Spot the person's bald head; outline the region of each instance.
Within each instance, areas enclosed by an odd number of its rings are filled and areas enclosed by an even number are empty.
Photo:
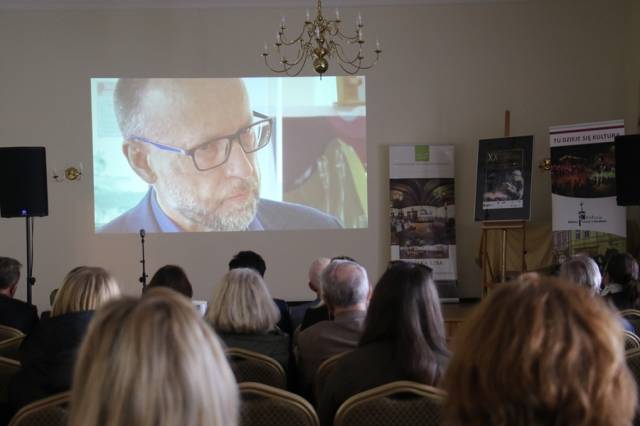
[[[321,257],[314,260],[311,264],[308,272],[309,286],[311,290],[318,294],[320,294],[322,286],[320,277],[322,272],[331,261],[329,258]]]

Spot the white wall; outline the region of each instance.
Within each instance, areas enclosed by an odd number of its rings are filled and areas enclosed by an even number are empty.
[[[276,296],[291,299],[311,297],[305,289],[307,264],[319,255],[349,254],[364,263],[375,281],[388,261],[388,144],[456,144],[456,177],[460,291],[463,297],[479,296],[479,268],[475,265],[480,233],[473,217],[477,139],[502,136],[503,110],[512,110],[512,135],[535,134],[534,164],[548,155],[548,125],[637,117],[638,77],[638,6],[632,1],[585,0],[580,2],[543,1],[485,4],[363,8],[367,37],[380,37],[384,51],[380,64],[367,74],[369,187],[369,230],[306,232],[149,235],[147,239],[148,271],[170,262],[184,266],[195,285],[196,298],[209,298],[213,285],[226,269],[227,260],[238,250],[251,248],[263,254],[268,263],[267,280]],[[48,295],[70,268],[80,264],[102,265],[114,272],[129,293],[138,291],[139,247],[137,235],[93,235],[89,77],[96,76],[268,76],[259,56],[265,39],[272,39],[283,13],[291,26],[304,18],[305,9],[222,8],[201,10],[29,11],[0,11],[0,146],[45,145],[49,168],[62,168],[68,163],[83,162],[86,174],[80,183],[49,183],[49,218],[36,219],[34,300],[42,309],[48,306]],[[1,219],[0,224],[0,254],[25,259],[24,224],[21,219]],[[550,176],[534,169],[532,223],[550,222]],[[357,10],[342,10],[345,19],[354,19]]]

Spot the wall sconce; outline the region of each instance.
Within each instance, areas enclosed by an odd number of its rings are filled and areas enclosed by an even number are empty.
[[[54,169],[52,172],[52,178],[57,182],[69,181],[76,182],[80,180],[83,174],[83,163],[79,163],[75,165],[70,165],[65,168],[62,172],[58,169]]]
[[[551,169],[551,159],[549,158],[543,158],[539,163],[538,167],[543,171],[550,171]]]

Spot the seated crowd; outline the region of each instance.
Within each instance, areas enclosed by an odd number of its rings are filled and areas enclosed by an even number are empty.
[[[529,273],[492,291],[465,320],[449,349],[438,292],[430,268],[417,263],[391,262],[376,284],[371,283],[364,267],[350,257],[318,258],[309,266],[308,283],[317,300],[291,306],[272,297],[265,281],[266,264],[259,254],[247,250],[236,255],[213,291],[203,318],[191,303],[194,290],[183,268],[169,264],[157,270],[140,299],[121,295],[117,281],[103,268],[83,266],[70,270],[53,299],[51,314],[39,320],[35,308],[13,298],[22,266],[14,259],[0,257],[0,324],[26,333],[19,352],[20,370],[12,377],[0,424],[31,402],[65,391],[71,391],[70,425],[239,425],[241,397],[225,348],[241,348],[272,358],[284,368],[288,390],[306,397],[315,407],[322,425],[332,425],[339,407],[352,396],[384,384],[405,380],[443,389],[447,396],[442,412],[444,425],[632,425],[638,400],[635,380],[626,364],[623,330],[635,332],[634,326],[619,314],[619,310],[640,307],[637,260],[625,253],[611,256],[602,275],[598,266],[588,255],[576,255],[561,265],[558,278]],[[329,359],[333,366],[319,385],[317,371]]]

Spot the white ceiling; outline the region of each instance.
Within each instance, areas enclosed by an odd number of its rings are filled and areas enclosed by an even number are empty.
[[[111,9],[134,8],[201,8],[234,7],[314,7],[316,0],[0,0],[0,9]],[[323,0],[323,6],[332,7],[385,6],[467,3],[465,4],[528,1],[526,0]]]

